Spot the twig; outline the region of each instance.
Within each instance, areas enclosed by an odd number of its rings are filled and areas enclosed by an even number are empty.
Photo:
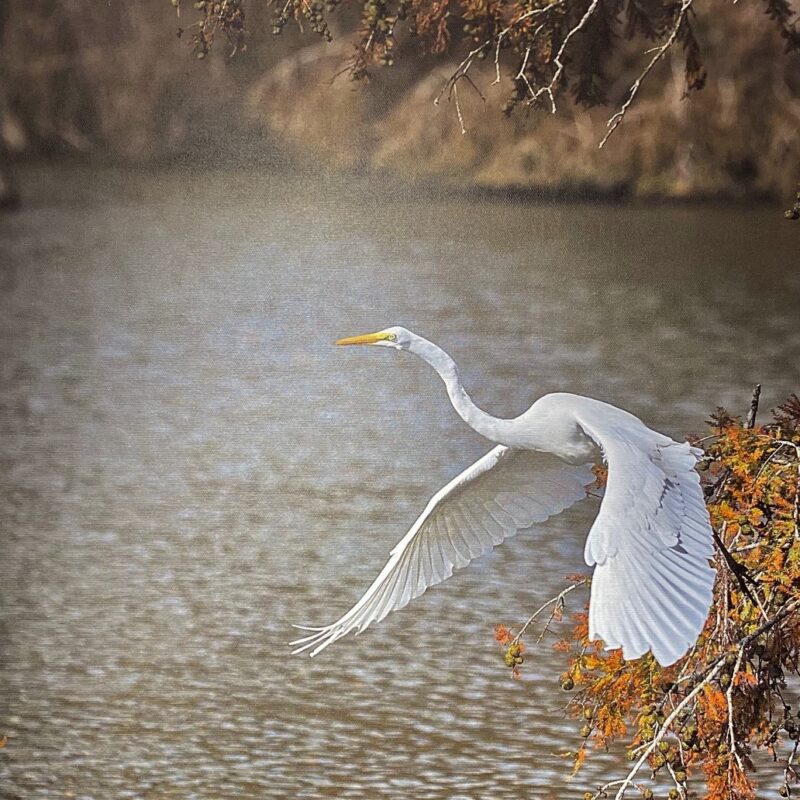
[[[712,535],[719,550],[723,556],[727,566],[730,571],[736,578],[740,588],[748,597],[754,605],[758,605],[758,601],[747,585],[748,581],[756,586],[756,582],[752,577],[746,567],[736,561],[730,553],[717,531],[712,526]]]
[[[676,41],[680,27],[686,15],[692,4],[693,0],[682,0],[680,10],[667,38],[655,51],[653,57],[631,86],[626,100],[616,113],[608,120],[607,125],[608,130],[600,142],[597,148],[602,149],[616,129],[623,120],[628,110],[632,104],[643,82],[655,66]]]
[[[460,105],[458,95],[457,85],[454,83],[452,88],[455,102],[455,105],[462,135],[465,135],[467,132],[465,127]]]
[[[754,631],[741,639],[735,645],[741,647],[745,650],[758,638],[788,616],[800,608],[800,599],[796,599],[783,606],[777,611],[773,617],[769,619]],[[704,670],[700,670],[692,674],[687,680],[691,681],[700,680],[712,669],[723,662],[727,657],[728,653],[724,653],[711,662]]]
[[[684,787],[680,783],[677,778],[676,774],[671,764],[667,762],[666,766],[669,773],[681,798],[686,798],[686,793]]]
[[[762,464],[753,482],[757,482],[771,461],[787,446],[793,446],[793,442],[777,441],[778,446],[768,457]]]
[[[740,670],[745,648],[740,647],[737,656],[731,677],[730,683],[726,692],[726,699],[728,711],[728,728],[729,750],[732,757],[735,759],[738,766],[742,771],[744,768],[741,759],[738,753],[734,729],[734,719],[732,695],[735,685],[735,680]]]
[[[739,554],[740,553],[747,552],[761,546],[762,542],[752,542],[754,543],[747,544],[730,551],[733,555],[733,553]]]
[[[540,16],[563,4],[567,0],[554,0],[545,7],[531,9],[510,22],[506,27],[471,50],[448,79],[435,99],[434,104],[438,106],[442,96],[445,92],[452,93],[453,88],[461,79],[466,78],[477,56],[495,43],[495,64],[496,78],[492,85],[500,82],[499,59],[500,50],[502,42],[513,29],[526,20],[536,16]],[[466,132],[463,125],[462,120],[462,133]],[[473,82],[473,87],[477,89]]]
[[[762,387],[761,384],[756,384],[753,390],[752,395],[749,412],[748,413],[746,423],[746,428],[749,430],[754,428],[759,405],[760,396]]]
[[[588,581],[588,577],[564,589],[556,596],[547,601],[532,614],[514,638],[511,644],[517,644],[525,632],[544,610],[554,604],[554,609],[549,621],[545,627],[545,631],[557,612],[564,607],[564,597],[577,588],[586,585]]]
[[[530,102],[534,102],[543,94],[547,94],[551,105],[551,113],[555,114],[557,110],[554,97],[554,91],[563,73],[564,67],[562,60],[568,44],[574,35],[576,35],[587,23],[599,6],[599,0],[593,0],[580,20],[567,34],[561,44],[554,59],[557,68],[548,85],[536,91]]]
[[[794,442],[782,440],[777,440],[777,444],[794,448],[796,455],[798,476],[795,488],[795,494],[793,504],[793,518],[795,529],[794,537],[796,541],[800,540],[800,445]]]
[[[515,79],[519,79],[524,76],[524,72],[527,66],[531,50],[531,46],[527,46],[522,63],[518,72],[515,77]]]
[[[795,450],[798,476],[795,488],[795,495],[793,503],[793,520],[795,528],[795,540],[800,540],[800,444],[787,440],[781,440],[761,435],[761,438],[769,438],[773,444],[779,445],[779,447],[767,460],[757,475],[758,478],[766,465],[777,453],[783,446]]]
[[[622,778],[609,782],[600,787],[594,794],[592,800],[598,800],[607,797],[607,790],[625,782]],[[642,787],[634,783],[634,786],[641,791]]]
[[[495,85],[501,82],[499,58],[500,60],[501,40],[499,36],[496,43],[495,56],[494,60],[496,75],[495,79],[491,85]]]
[[[658,732],[653,738],[621,784],[615,796],[615,800],[622,800],[627,790],[633,782],[635,777],[649,756],[653,752],[665,735],[674,721],[685,706],[689,704],[716,675],[722,668],[725,660],[720,660],[713,668],[692,690],[676,707],[672,713],[668,716]]]
[[[784,771],[784,784],[788,787],[790,779],[797,780],[798,772],[794,765],[800,743],[800,737],[795,737],[795,739],[791,754],[789,756]]]

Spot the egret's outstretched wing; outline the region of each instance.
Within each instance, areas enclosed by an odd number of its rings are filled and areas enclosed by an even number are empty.
[[[603,639],[608,649],[622,647],[625,659],[636,659],[649,649],[661,665],[671,665],[692,646],[703,628],[711,601],[715,572],[707,562],[713,554],[712,532],[695,464],[702,451],[651,430],[632,415],[611,406],[599,403],[577,411],[579,426],[600,446],[608,466],[608,481],[603,502],[585,545],[585,563],[596,566],[592,581],[589,615],[589,637]]]
[[[595,480],[590,465],[572,466],[549,454],[497,446],[451,481],[430,500],[424,511],[401,541],[392,550],[388,562],[368,590],[352,609],[333,624],[320,628],[309,628],[313,633],[292,643],[296,653],[309,649],[314,655],[350,631],[359,632],[420,595],[429,587],[450,577],[455,569],[461,568],[520,530],[553,516],[585,497],[587,486]]]

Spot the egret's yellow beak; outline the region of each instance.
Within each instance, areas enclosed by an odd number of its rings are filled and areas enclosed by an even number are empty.
[[[386,332],[378,332],[367,334],[339,339],[334,343],[338,345],[360,345],[375,344],[384,341],[394,341],[396,336],[392,333]]]

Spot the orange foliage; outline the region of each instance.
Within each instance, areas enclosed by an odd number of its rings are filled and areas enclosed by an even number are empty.
[[[505,625],[497,625],[494,630],[494,637],[502,646],[508,645],[510,641],[514,638],[510,630]]]

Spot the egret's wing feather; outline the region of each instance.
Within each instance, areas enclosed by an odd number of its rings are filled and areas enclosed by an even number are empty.
[[[678,443],[648,428],[635,417],[614,407],[598,404],[597,408],[580,410],[578,425],[600,446],[608,466],[608,481],[603,501],[584,548],[586,564],[596,566],[592,582],[589,616],[589,639],[601,638],[609,649],[622,647],[625,659],[638,658],[649,649],[662,666],[673,663],[692,646],[704,625],[712,597],[714,574],[707,561],[713,555],[712,532],[695,464],[702,451],[685,443]]]
[[[595,480],[589,465],[572,466],[549,454],[497,446],[438,491],[408,532],[392,550],[388,562],[362,598],[337,621],[293,642],[295,653],[310,649],[312,656],[351,631],[359,632],[420,595],[430,586],[446,580],[452,573],[515,533],[560,512],[586,496],[586,487]]]

